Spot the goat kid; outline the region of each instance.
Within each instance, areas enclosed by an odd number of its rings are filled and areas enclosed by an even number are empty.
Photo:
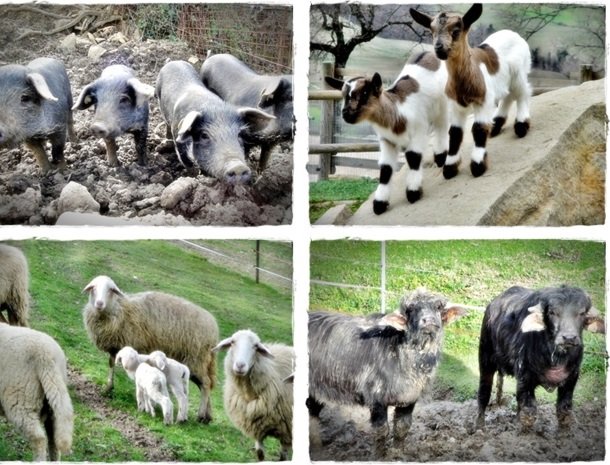
[[[376,72],[372,78],[356,77],[345,82],[331,77],[326,77],[326,82],[333,88],[342,90],[344,102],[342,112],[343,120],[353,125],[367,120],[376,132],[380,145],[380,182],[377,188],[373,205],[374,213],[378,215],[384,213],[389,205],[390,194],[389,183],[396,167],[399,151],[406,151],[406,160],[409,166],[407,177],[406,198],[412,204],[422,197],[422,173],[421,168],[422,154],[428,145],[428,135],[432,130],[435,134],[433,145],[434,155],[437,166],[442,167],[447,156],[449,120],[447,114],[447,99],[444,94],[447,75],[446,66],[430,52],[425,52],[416,56],[413,62],[407,63],[396,80],[389,88],[384,90],[380,75]]]
[[[449,179],[457,175],[460,160],[458,154],[463,137],[463,128],[469,114],[474,112],[472,131],[475,145],[472,152],[470,169],[473,176],[478,177],[485,173],[487,166],[486,142],[489,135],[493,137],[499,134],[505,122],[512,103],[516,101],[517,105],[516,121],[514,127],[515,134],[520,138],[526,135],[530,127],[529,99],[532,91],[526,78],[531,68],[531,54],[527,42],[515,32],[508,30],[501,30],[489,36],[479,47],[471,48],[468,43],[468,33],[472,24],[479,18],[482,12],[482,4],[475,4],[462,16],[456,13],[442,12],[433,17],[413,9],[409,11],[416,22],[431,30],[436,56],[447,63],[448,80],[445,91],[450,100],[451,122],[449,133],[449,151],[443,170],[444,178]]]

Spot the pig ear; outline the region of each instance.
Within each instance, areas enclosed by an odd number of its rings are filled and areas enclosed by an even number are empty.
[[[529,313],[530,312],[522,322],[521,327],[521,332],[536,332],[543,331],[546,329],[543,318],[543,309],[540,303],[539,303],[534,306],[528,308]]]
[[[72,110],[81,110],[85,109],[89,107],[96,102],[95,101],[92,94],[95,94],[96,88],[93,83],[86,86],[81,92],[75,104],[73,105]]]
[[[136,94],[136,106],[140,106],[153,98],[155,90],[152,86],[143,83],[136,78],[132,78],[127,81],[127,84],[133,88]]]
[[[458,306],[453,306],[444,308],[441,312],[441,317],[443,325],[449,324],[459,319],[467,314],[466,310]]]
[[[344,86],[344,81],[335,78],[331,76],[325,76],[325,81],[328,85],[337,90],[342,90],[343,86]]]
[[[237,110],[239,114],[244,120],[246,124],[252,131],[257,132],[263,130],[271,120],[276,119],[276,117],[272,115],[261,110],[249,107],[244,107]]]
[[[26,77],[26,81],[30,83],[34,87],[36,91],[42,98],[53,101],[57,101],[58,99],[52,93],[49,88],[45,79],[41,74],[37,73],[29,73]]]
[[[585,325],[584,329],[591,332],[596,333],[600,333],[605,334],[605,321],[598,310],[592,306],[586,313]]]
[[[259,354],[263,356],[271,359],[275,358],[273,354],[270,352],[268,348],[261,343],[260,342],[256,344],[256,349]]]
[[[176,136],[176,142],[181,143],[185,142],[187,138],[191,137],[190,133],[193,126],[195,122],[201,115],[200,113],[195,111],[191,111],[183,118],[179,126],[178,133]]]
[[[263,108],[270,106],[286,98],[289,89],[291,85],[289,81],[285,78],[281,78],[276,87],[272,92],[267,92],[267,89],[264,89],[261,93],[261,97],[259,102],[258,107]]]

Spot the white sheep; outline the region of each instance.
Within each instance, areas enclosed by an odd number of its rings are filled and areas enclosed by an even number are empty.
[[[71,450],[74,418],[72,405],[67,386],[67,369],[65,356],[59,345],[49,335],[27,328],[15,327],[0,322],[0,400],[0,413],[5,415],[9,423],[13,424],[29,441],[33,450],[34,461],[61,460],[61,454],[69,454]]]
[[[489,36],[479,47],[471,48],[468,43],[468,33],[471,26],[482,14],[482,4],[474,4],[463,16],[456,13],[440,12],[434,18],[411,8],[411,15],[416,22],[432,31],[434,49],[438,57],[447,63],[448,78],[446,92],[450,100],[451,120],[449,150],[443,173],[447,179],[457,176],[459,161],[458,151],[463,137],[463,130],[467,117],[474,112],[474,123],[472,127],[474,146],[471,156],[471,172],[475,177],[483,175],[487,168],[486,140],[490,133],[492,137],[500,133],[513,101],[517,102],[517,111],[514,129],[517,137],[525,137],[530,127],[529,99],[531,91],[527,78],[531,68],[531,54],[527,42],[515,32],[507,30],[499,31]]]
[[[168,425],[173,423],[173,406],[167,388],[167,383],[165,375],[159,369],[145,363],[141,363],[137,368],[135,372],[136,395],[138,410],[149,412],[154,418],[155,414],[154,405],[160,405],[162,409],[164,420],[164,424]]]
[[[0,322],[7,322],[10,324],[20,326],[28,326],[29,310],[29,274],[27,261],[23,253],[17,248],[4,244],[0,244]],[[7,318],[3,317],[2,310],[7,310]]]
[[[263,345],[259,337],[250,330],[240,330],[218,344],[213,350],[229,349],[224,362],[225,375],[224,396],[224,404],[226,412],[233,423],[241,432],[255,440],[255,448],[258,460],[264,460],[263,440],[268,436],[277,437],[281,443],[280,460],[287,460],[292,441],[293,386],[283,381],[293,373],[294,349],[282,344]]]
[[[146,362],[162,371],[166,375],[167,382],[178,403],[178,412],[176,420],[178,422],[186,421],[188,416],[188,387],[190,375],[190,371],[187,366],[173,359],[169,358],[161,351],[154,351],[147,356]]]
[[[380,168],[380,177],[373,204],[374,213],[379,215],[385,212],[389,206],[390,192],[389,185],[393,172],[397,167],[398,154],[405,151],[409,170],[407,175],[406,198],[412,204],[422,197],[422,157],[429,144],[428,136],[433,133],[433,147],[435,162],[440,168],[444,165],[448,150],[448,139],[449,121],[447,111],[448,100],[444,92],[447,79],[446,65],[430,52],[423,52],[415,57],[413,61],[406,64],[398,77],[388,89],[383,89],[380,75],[376,72],[371,79],[360,77],[351,79],[345,82],[326,76],[326,82],[334,88],[342,89],[344,100],[342,111],[343,119],[352,125],[366,120],[371,124],[378,137],[380,148],[379,164]]]
[[[148,353],[160,349],[170,357],[184,364],[190,369],[191,379],[201,390],[201,400],[198,412],[198,419],[207,424],[212,418],[212,409],[210,399],[210,392],[216,381],[215,358],[211,351],[218,341],[218,326],[214,318],[209,312],[182,298],[159,292],[144,292],[130,295],[124,294],[108,276],[97,276],[83,290],[89,293],[89,300],[83,310],[84,321],[89,337],[99,349],[109,353],[109,368],[107,387],[108,391],[112,389],[115,357],[119,350],[126,346],[130,346],[140,353]]]

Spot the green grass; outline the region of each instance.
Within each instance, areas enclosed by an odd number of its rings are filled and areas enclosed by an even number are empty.
[[[354,213],[360,206],[374,191],[378,183],[376,180],[368,178],[360,178],[356,179],[337,179],[327,180],[311,183],[309,188],[310,196],[310,222],[313,223],[327,210],[339,201],[353,201],[350,207]]]
[[[594,306],[605,314],[605,252],[603,243],[559,240],[467,241],[388,241],[386,251],[387,309],[392,312],[404,291],[423,286],[446,295],[451,302],[483,308],[496,296],[512,285],[520,285],[533,288],[566,284],[582,287],[591,296]],[[380,261],[380,243],[365,241],[316,241],[311,244],[311,279],[379,288],[381,282]],[[469,314],[446,328],[443,359],[438,371],[437,386],[441,391],[451,391],[457,400],[474,398],[478,385],[478,341],[483,312],[479,310],[471,310]],[[326,309],[356,314],[380,311],[380,293],[378,289],[348,289],[312,284],[310,292],[310,309]],[[604,335],[585,333],[585,353],[575,397],[576,403],[605,398],[606,357]],[[536,394],[545,402],[554,402],[556,394],[539,389]],[[515,393],[514,380],[507,377],[505,384],[506,393]]]
[[[30,288],[32,299],[31,326],[52,335],[65,351],[69,364],[99,386],[104,386],[107,369],[107,355],[97,350],[88,339],[82,320],[81,311],[88,297],[81,292],[90,279],[100,274],[110,275],[124,292],[151,290],[163,291],[184,297],[210,311],[218,321],[221,339],[246,326],[256,331],[263,341],[277,341],[292,344],[292,307],[290,290],[281,290],[262,284],[257,284],[250,278],[211,263],[198,254],[173,243],[161,241],[59,242],[37,240],[11,243],[22,249],[28,259],[31,277]],[[194,384],[190,384],[189,419],[187,423],[165,427],[159,415],[154,418],[136,411],[134,385],[120,368],[116,370],[114,394],[108,401],[109,405],[132,416],[138,423],[163,439],[179,461],[251,462],[255,460],[251,441],[234,428],[225,414],[222,403],[222,354],[217,363],[218,383],[212,394],[214,420],[208,427],[195,421],[200,392]],[[64,458],[71,461],[96,461],[117,462],[145,460],[144,451],[121,435],[112,425],[110,419],[102,417],[88,407],[86,400],[82,403],[74,400],[76,418],[73,454]],[[0,460],[31,460],[31,453],[23,438],[2,420],[0,424]],[[277,457],[279,450],[278,441],[267,440],[269,458]]]

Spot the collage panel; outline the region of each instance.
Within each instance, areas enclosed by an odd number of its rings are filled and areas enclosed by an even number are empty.
[[[250,226],[288,224],[292,223],[293,136],[294,128],[292,85],[293,54],[292,5],[251,3],[137,4],[44,5],[0,5],[0,34],[3,44],[0,54],[0,148],[0,224],[45,225],[185,225]]]
[[[605,99],[605,6],[600,4],[497,3],[440,5],[436,4],[354,3],[314,3],[310,10],[309,148],[310,216],[311,224],[414,226],[454,225],[467,226],[548,226],[603,225],[605,221],[606,112]]]
[[[311,271],[309,322],[309,371],[310,457],[312,461],[487,462],[548,462],[601,461],[605,458],[606,373],[605,308],[605,242],[562,240],[474,240],[388,241],[316,240],[310,245]]]
[[[238,463],[291,458],[294,354],[292,346],[292,243],[242,240],[142,241],[73,241],[27,240],[0,243],[0,442],[0,461],[55,460],[85,462],[209,462]]]

